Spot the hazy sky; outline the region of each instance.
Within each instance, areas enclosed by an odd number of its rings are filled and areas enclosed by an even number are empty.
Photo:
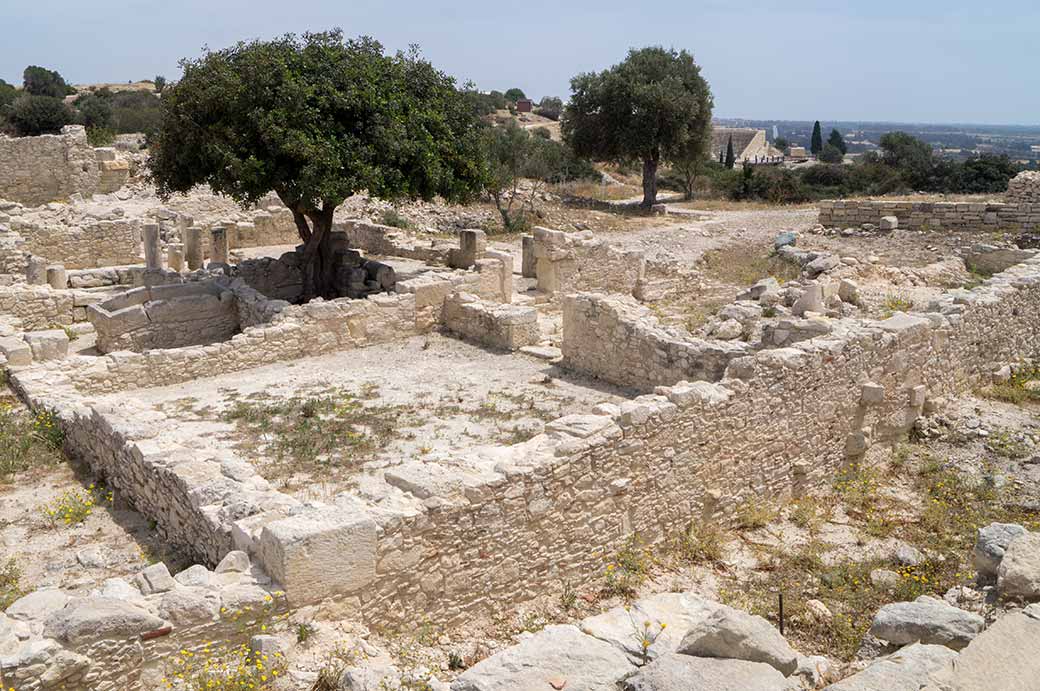
[[[19,83],[24,66],[33,63],[57,69],[72,83],[150,78],[159,73],[175,79],[179,57],[198,55],[203,45],[217,48],[244,39],[341,26],[348,35],[369,34],[396,50],[417,42],[432,63],[462,80],[473,80],[481,89],[520,87],[535,98],[548,95],[567,97],[570,77],[579,72],[605,68],[623,58],[628,48],[656,43],[691,50],[714,91],[717,117],[1040,124],[1040,1],[1012,0],[986,3],[951,0],[793,0],[782,2],[558,0],[465,0],[454,2],[331,0],[0,0],[0,78]]]

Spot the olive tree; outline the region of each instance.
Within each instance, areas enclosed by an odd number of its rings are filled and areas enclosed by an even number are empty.
[[[691,138],[706,138],[710,135],[702,125],[706,117],[709,122],[713,104],[710,90],[690,52],[660,47],[631,50],[624,61],[602,72],[580,74],[571,80],[571,99],[564,111],[561,128],[564,138],[580,156],[602,161],[642,162],[643,206],[648,208],[656,202],[658,168],[661,163],[676,158],[691,145]]]
[[[243,43],[181,62],[184,77],[164,88],[161,99],[162,119],[152,147],[151,175],[162,198],[185,192],[202,183],[244,205],[254,204],[273,191],[292,213],[303,247],[304,298],[335,295],[331,232],[334,210],[348,197],[361,191],[386,200],[442,197],[452,201],[465,201],[480,191],[484,177],[477,115],[450,78],[422,59],[414,48],[407,54],[386,55],[378,41],[365,37],[345,41],[340,30]]]

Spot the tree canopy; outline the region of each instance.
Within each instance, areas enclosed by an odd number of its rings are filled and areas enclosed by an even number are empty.
[[[330,294],[333,277],[330,232],[334,209],[352,194],[362,191],[387,200],[441,196],[452,201],[466,200],[480,191],[484,173],[480,155],[479,122],[471,103],[456,90],[453,80],[422,59],[414,49],[407,54],[385,55],[381,44],[368,37],[345,40],[339,30],[244,43],[181,62],[184,77],[163,89],[162,120],[154,145],[150,168],[159,194],[166,198],[202,183],[242,204],[252,204],[273,191],[293,213],[304,246],[304,297]]]
[[[708,137],[701,124],[707,112],[709,121],[713,103],[710,90],[691,54],[661,47],[649,47],[630,51],[624,61],[602,72],[580,74],[571,80],[572,97],[564,111],[561,129],[565,139],[580,156],[602,161],[643,162],[643,206],[649,208],[656,200],[656,177],[658,165],[685,150],[691,137]]]
[[[823,148],[823,143],[821,125],[819,121],[816,121],[812,130],[810,148],[810,152],[815,155],[820,153]]]
[[[63,98],[76,92],[68,85],[59,73],[39,66],[30,65],[23,71],[23,89],[27,94],[57,98]]]
[[[843,155],[847,153],[847,146],[843,137],[837,129],[832,129],[828,139],[827,143],[837,149]]]
[[[514,87],[509,89],[505,92],[504,97],[510,102],[514,103],[521,99],[525,99],[526,97],[525,93],[519,88]]]

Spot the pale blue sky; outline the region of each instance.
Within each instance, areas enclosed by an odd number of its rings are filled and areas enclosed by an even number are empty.
[[[15,83],[28,63],[56,68],[72,82],[123,81],[162,74],[175,79],[179,57],[197,55],[204,44],[220,48],[237,40],[340,26],[349,35],[370,34],[394,50],[416,42],[434,64],[464,81],[470,78],[484,89],[520,86],[531,96],[568,95],[569,78],[579,72],[607,67],[623,58],[629,47],[658,44],[691,50],[715,92],[717,117],[1040,124],[1040,1],[1012,0],[987,3],[959,0],[798,0],[771,2],[563,0],[425,2],[349,0],[0,0],[0,76]]]

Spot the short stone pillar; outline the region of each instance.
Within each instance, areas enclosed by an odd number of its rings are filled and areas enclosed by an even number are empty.
[[[468,229],[466,230],[461,230],[459,235],[461,252],[465,261],[472,265],[479,259],[483,258],[485,254],[487,246],[487,240],[485,231],[474,229]]]
[[[27,283],[31,285],[43,285],[47,284],[47,270],[49,263],[45,258],[37,256],[30,256],[27,263],[26,276]]]
[[[525,278],[536,278],[537,275],[536,270],[537,260],[535,254],[535,246],[534,237],[530,235],[522,235],[522,260],[521,275]]]
[[[183,244],[177,243],[172,243],[167,246],[167,263],[170,270],[180,273],[183,269],[184,261],[184,253]]]
[[[48,284],[55,289],[67,289],[67,277],[65,267],[60,264],[52,264],[47,267],[46,272],[46,279]]]
[[[143,228],[143,239],[146,270],[162,270],[162,258],[160,244],[160,230],[158,224],[146,224]]]
[[[210,257],[210,264],[228,264],[229,245],[228,240],[227,229],[223,227],[215,227],[211,229],[211,235],[212,243]]]
[[[203,260],[202,241],[202,228],[197,226],[193,226],[185,229],[183,237],[184,241],[184,253],[187,266],[190,271],[194,271],[202,268]]]

